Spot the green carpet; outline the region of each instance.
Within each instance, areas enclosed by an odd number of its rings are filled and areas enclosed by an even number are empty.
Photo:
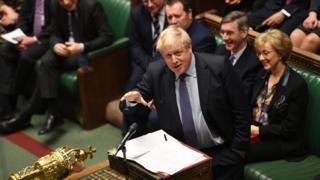
[[[86,148],[91,145],[98,151],[94,155],[93,159],[89,159],[85,162],[85,166],[89,166],[93,164],[101,161],[107,158],[107,150],[115,147],[120,142],[121,138],[121,133],[119,129],[109,124],[100,127],[90,131],[83,130],[79,125],[71,121],[65,120],[64,124],[56,129],[51,133],[46,135],[38,136],[37,132],[45,121],[46,116],[42,115],[42,116],[37,115],[32,117],[32,126],[25,130],[23,132],[37,141],[42,144],[46,144],[48,146],[53,149],[66,145],[77,148]],[[29,165],[33,165],[38,159],[38,157],[13,143],[2,137],[1,136],[0,143],[0,179],[7,179],[11,173],[16,172]]]

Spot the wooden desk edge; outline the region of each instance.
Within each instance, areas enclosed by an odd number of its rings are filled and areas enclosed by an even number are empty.
[[[93,165],[86,168],[79,172],[74,173],[69,176],[66,178],[64,179],[67,180],[73,180],[81,178],[94,172],[98,170],[106,167],[109,166],[109,162],[110,161],[107,160],[94,164]]]

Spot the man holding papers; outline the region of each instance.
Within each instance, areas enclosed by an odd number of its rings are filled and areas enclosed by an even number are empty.
[[[33,64],[45,53],[49,46],[48,44],[50,33],[49,29],[50,19],[50,4],[51,0],[24,0],[18,21],[16,24],[16,28],[18,28],[26,35],[14,37],[20,43],[14,44],[8,42],[3,44],[0,49],[0,121],[3,120],[9,119],[15,108],[17,94],[27,85],[28,79],[33,70]]]
[[[250,122],[250,115],[248,104],[239,78],[233,70],[232,65],[221,56],[193,52],[190,38],[184,30],[177,27],[171,26],[161,33],[157,43],[157,48],[163,57],[164,61],[158,61],[150,64],[142,80],[133,91],[126,93],[121,99],[120,108],[125,113],[138,113],[143,114],[148,112],[150,108],[155,107],[159,116],[160,122],[160,128],[179,140],[184,142],[212,156],[213,156],[213,173],[214,179],[243,179],[243,164],[245,153],[249,144]]]

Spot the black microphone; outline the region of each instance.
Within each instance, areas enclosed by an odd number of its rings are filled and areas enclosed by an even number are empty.
[[[126,142],[136,131],[138,127],[138,124],[137,123],[133,123],[129,128],[128,132],[126,134],[118,146],[116,151],[115,156],[116,156],[119,151],[123,148]]]

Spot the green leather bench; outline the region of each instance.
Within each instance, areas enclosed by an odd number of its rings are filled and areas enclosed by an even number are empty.
[[[127,27],[130,8],[130,0],[100,0],[108,16],[108,20],[112,30],[114,42],[111,45],[89,53],[91,65],[89,68],[80,68],[74,72],[62,74],[60,81],[61,81],[61,95],[59,98],[59,102],[60,108],[65,117],[79,122],[84,129],[91,129],[103,124],[106,123],[105,118],[105,107],[106,103],[123,93],[124,86],[128,79],[130,71],[130,65],[128,57],[128,46]]]

